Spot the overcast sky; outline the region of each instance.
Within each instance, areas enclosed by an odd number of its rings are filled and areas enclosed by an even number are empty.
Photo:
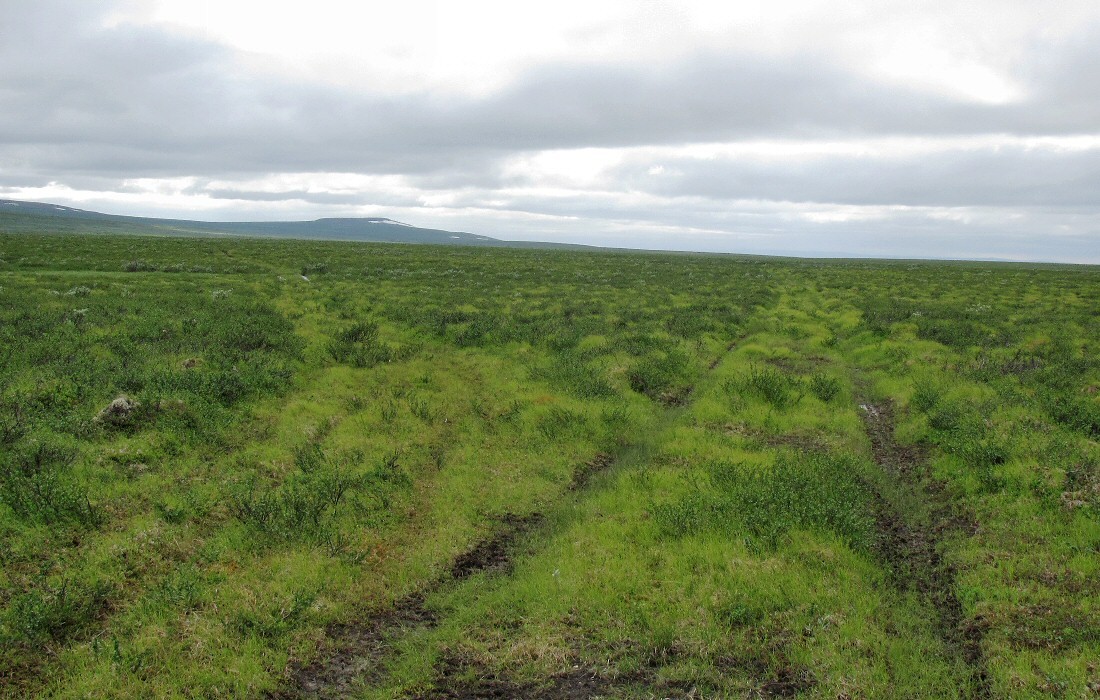
[[[564,241],[616,246],[761,253],[1024,259],[1100,263],[1100,1],[1059,0],[607,2],[423,1],[274,3],[225,0],[0,0],[0,198],[39,200],[112,213],[218,220],[272,220],[364,215],[512,239]]]

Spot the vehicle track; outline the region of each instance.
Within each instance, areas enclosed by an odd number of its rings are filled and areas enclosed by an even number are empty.
[[[271,700],[330,699],[347,697],[358,687],[381,681],[385,663],[395,642],[414,631],[430,629],[438,624],[437,616],[424,605],[426,598],[447,584],[464,580],[480,572],[507,572],[511,569],[517,541],[544,523],[545,514],[536,513],[525,516],[505,515],[494,532],[457,557],[448,568],[446,575],[435,580],[424,589],[413,593],[361,621],[332,625],[326,631],[328,653],[308,664],[291,667],[284,687],[267,695]],[[470,697],[534,697],[550,700],[598,697],[603,686],[583,673],[569,674],[551,679],[550,686],[540,687],[515,685],[506,680],[491,682],[483,688],[447,683],[452,676],[445,663],[441,670],[439,689],[430,698]],[[576,493],[586,488],[595,476],[612,468],[632,446],[626,445],[615,454],[598,453],[575,469],[569,484],[563,493]],[[695,385],[680,392],[684,401],[662,402],[667,422],[692,401]],[[737,345],[740,337],[731,342],[718,356],[708,363],[704,376],[708,376]]]
[[[921,447],[900,444],[895,440],[893,406],[890,402],[872,403],[860,403],[860,411],[869,438],[875,463],[898,484],[928,505],[929,516],[926,522],[913,517],[907,517],[878,490],[873,490],[876,525],[880,536],[877,546],[879,556],[889,567],[892,580],[899,589],[915,592],[936,611],[938,632],[949,653],[962,661],[968,670],[966,697],[981,700],[992,696],[982,647],[982,628],[976,621],[968,619],[955,592],[956,569],[942,555],[942,540],[945,533],[963,531],[971,534],[975,527],[973,519],[960,511],[958,505],[952,502],[941,485],[932,482],[927,472],[927,455]]]

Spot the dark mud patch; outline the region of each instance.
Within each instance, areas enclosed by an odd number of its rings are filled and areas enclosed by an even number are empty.
[[[480,572],[507,573],[511,570],[517,541],[544,522],[546,517],[540,513],[521,516],[507,513],[495,518],[498,524],[493,533],[455,558],[444,577],[435,582],[424,592],[413,594],[398,601],[392,608],[381,611],[361,622],[333,625],[326,629],[327,651],[312,663],[291,668],[285,688],[267,696],[274,699],[309,698],[346,698],[356,687],[378,681],[394,642],[414,631],[433,628],[437,622],[436,615],[425,607],[425,597],[450,581],[462,581]],[[606,453],[598,453],[575,470],[568,488],[572,492],[584,488],[593,476],[611,467],[616,459]],[[506,697],[488,695],[476,697]],[[547,697],[574,697],[563,695]]]
[[[615,458],[612,455],[601,452],[596,454],[593,458],[579,466],[574,472],[568,488],[571,491],[576,491],[584,489],[593,477],[609,469],[615,462]]]
[[[535,682],[522,682],[449,657],[439,665],[432,689],[410,696],[409,700],[604,700],[623,696],[631,691],[644,693],[644,697],[693,699],[712,696],[708,693],[701,692],[698,685],[662,681],[652,672],[640,671],[612,676],[603,675],[598,671],[579,667]],[[747,692],[751,698],[781,698],[794,697],[816,687],[816,678],[806,669],[785,666]]]
[[[876,463],[888,473],[910,483],[925,479],[928,475],[927,470],[927,452],[918,445],[904,445],[897,443],[893,436],[894,426],[893,407],[888,403],[877,404],[861,403],[860,408],[866,430],[872,445],[872,455]]]
[[[894,438],[894,418],[892,404],[861,403],[860,407],[875,462],[900,484],[928,505],[928,517],[920,519],[907,518],[880,493],[875,492],[873,505],[878,535],[876,552],[889,568],[892,581],[899,589],[916,592],[937,612],[939,634],[949,651],[965,662],[971,672],[969,698],[989,698],[991,694],[982,646],[983,629],[979,621],[968,619],[955,592],[956,571],[943,559],[940,543],[946,533],[960,530],[973,533],[974,518],[960,511],[950,498],[944,486],[931,478],[928,469],[927,452],[918,446],[900,445]]]
[[[722,426],[723,431],[728,435],[741,437],[756,446],[761,446],[771,448],[788,448],[802,452],[827,452],[831,448],[828,442],[822,435],[806,432],[796,432],[781,434],[774,434],[760,428],[741,423],[728,423]]]
[[[444,676],[431,690],[412,696],[412,700],[586,700],[613,696],[616,685],[586,672],[573,672],[568,674],[552,677],[542,684],[520,683],[502,678],[490,677],[473,680],[457,680],[454,675]]]
[[[431,689],[412,696],[409,700],[592,700],[619,697],[625,690],[642,686],[648,689],[653,698],[699,698],[697,688],[659,683],[644,673],[622,674],[613,677],[576,666],[572,669],[536,682],[521,682],[493,672],[461,658],[444,658],[437,668],[437,677]]]
[[[414,594],[397,602],[393,608],[380,612],[363,622],[332,625],[325,631],[330,644],[326,651],[310,664],[292,667],[286,687],[266,697],[281,700],[305,698],[335,699],[347,697],[361,684],[378,680],[384,659],[389,655],[392,644],[412,630],[433,627],[437,621],[434,613],[425,608],[423,594]]]
[[[808,669],[801,669],[787,666],[780,669],[773,678],[762,683],[757,692],[757,696],[765,698],[772,698],[793,697],[810,690],[816,685],[816,679]]]
[[[817,685],[817,678],[809,667],[794,663],[787,653],[790,641],[783,629],[754,628],[752,642],[743,653],[715,658],[715,667],[728,676],[748,675],[752,685],[747,689],[748,697],[759,698],[792,697],[812,689]]]
[[[506,514],[498,518],[500,525],[491,536],[481,541],[472,548],[458,557],[451,566],[450,572],[452,580],[462,580],[476,573],[484,571],[495,572],[510,572],[515,543],[526,534],[544,523],[545,517],[541,512],[523,516]],[[574,492],[584,489],[593,477],[609,469],[616,462],[615,457],[607,453],[599,452],[586,462],[579,465],[573,472],[567,491]]]
[[[460,581],[480,572],[507,572],[511,570],[513,546],[517,539],[544,521],[543,514],[536,513],[525,516],[506,515],[501,518],[501,526],[489,537],[479,542],[473,547],[457,557],[450,568],[451,579]]]
[[[449,581],[460,581],[483,571],[508,571],[511,566],[513,545],[520,536],[543,521],[543,516],[538,513],[526,516],[505,515],[500,518],[501,526],[489,537],[481,541],[455,559],[445,576],[430,586],[426,592],[416,593],[399,600],[393,607],[379,612],[361,622],[332,625],[325,631],[329,643],[327,649],[312,663],[291,668],[285,688],[267,697],[281,700],[308,698],[330,699],[347,697],[358,687],[381,680],[385,662],[391,656],[393,644],[412,632],[434,628],[438,621],[436,615],[424,605],[426,596]]]
[[[793,356],[784,356],[764,358],[764,362],[781,370],[787,373],[794,374],[800,374],[814,371],[831,362],[829,358],[817,355],[795,357]]]
[[[686,406],[690,402],[694,387],[690,386],[676,387],[660,393],[657,398],[660,404],[666,408],[674,408]]]

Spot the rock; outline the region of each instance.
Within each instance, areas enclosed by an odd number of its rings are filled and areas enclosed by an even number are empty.
[[[96,422],[102,423],[114,426],[122,426],[129,423],[132,415],[138,404],[126,395],[119,395],[100,411],[95,418]]]

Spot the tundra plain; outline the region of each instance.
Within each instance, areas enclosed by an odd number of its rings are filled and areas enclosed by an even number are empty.
[[[9,233],[0,237],[0,694],[6,697],[715,698],[1091,698],[1100,690],[1100,268],[1087,266],[836,260],[370,244],[340,242]]]

